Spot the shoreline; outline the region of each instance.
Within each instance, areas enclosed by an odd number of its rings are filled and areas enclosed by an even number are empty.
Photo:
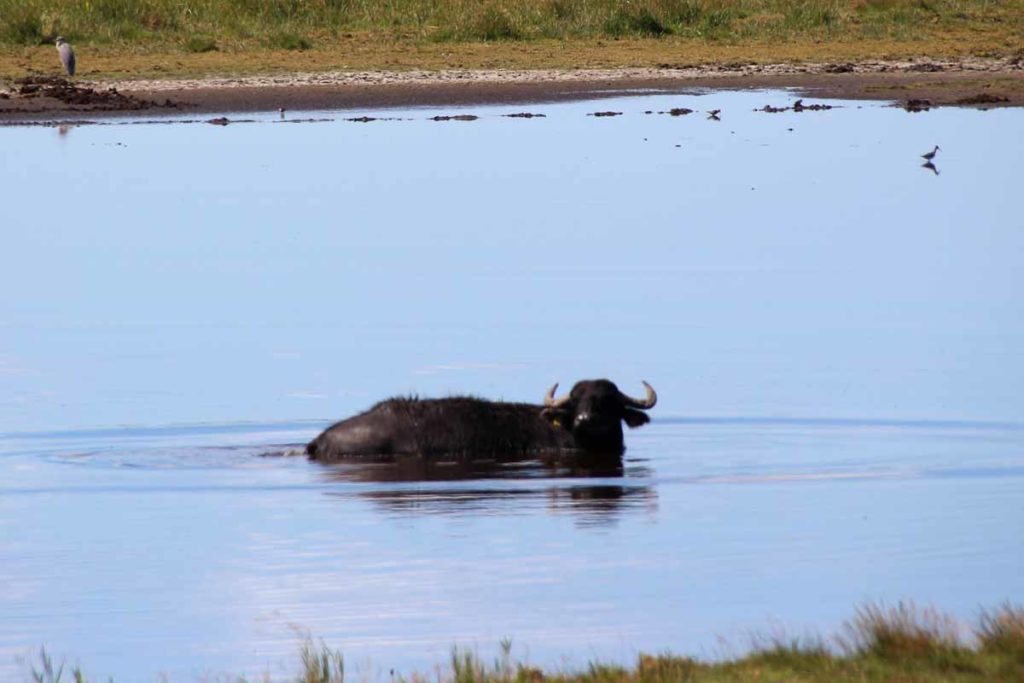
[[[972,58],[885,60],[821,63],[663,65],[656,67],[599,69],[502,69],[341,71],[153,80],[125,79],[77,81],[53,92],[37,87],[26,94],[16,80],[0,90],[0,125],[52,122],[56,124],[70,119],[165,115],[251,113],[279,110],[310,111],[541,103],[606,98],[647,90],[663,94],[683,94],[708,89],[793,89],[795,97],[925,103],[916,110],[945,106],[995,107],[1024,105],[1024,58],[997,59]],[[62,79],[37,79],[50,85]]]
[[[893,605],[869,602],[857,608],[840,630],[827,637],[813,633],[797,637],[780,629],[769,635],[751,633],[744,653],[715,658],[696,657],[664,650],[652,655],[639,650],[631,665],[593,659],[583,668],[541,668],[512,654],[513,640],[507,637],[498,642],[498,656],[489,662],[475,648],[452,646],[447,668],[435,663],[432,673],[390,670],[390,681],[437,681],[441,683],[684,683],[733,683],[740,681],[856,683],[900,681],[907,683],[923,683],[937,680],[964,683],[1019,680],[1024,670],[1024,609],[1008,601],[992,609],[981,609],[973,624],[967,624],[934,608],[917,606],[913,601],[900,601]],[[345,653],[306,633],[300,643],[298,676],[289,680],[325,683],[344,683],[347,674]],[[26,664],[35,680],[57,682],[52,671],[65,668],[66,660],[55,661],[43,646],[28,657]],[[86,680],[86,674],[75,664],[69,668],[74,680]],[[249,679],[223,672],[223,678],[242,681]]]

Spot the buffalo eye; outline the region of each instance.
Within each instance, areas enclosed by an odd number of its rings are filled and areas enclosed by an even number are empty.
[[[570,425],[572,421],[572,416],[570,411],[560,408],[546,408],[541,411],[541,417],[545,419],[556,427]]]

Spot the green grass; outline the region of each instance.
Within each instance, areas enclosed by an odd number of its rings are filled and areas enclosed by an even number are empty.
[[[277,50],[308,50],[313,48],[313,44],[311,40],[300,34],[292,32],[283,32],[269,35],[265,41],[267,47]]]
[[[858,610],[831,644],[821,638],[789,639],[782,637],[756,639],[751,652],[741,658],[711,663],[672,654],[640,655],[631,667],[594,662],[576,672],[544,671],[511,658],[512,641],[502,640],[500,656],[490,665],[472,651],[455,648],[452,652],[448,671],[394,678],[401,683],[583,683],[735,683],[753,681],[761,683],[1018,683],[1024,679],[1024,608],[1007,604],[982,614],[972,629],[933,609],[921,609],[908,602],[894,606],[868,605]],[[343,683],[346,675],[342,653],[307,638],[300,651],[300,672],[290,680],[299,683]],[[56,666],[44,649],[38,665],[32,665],[31,678],[38,683],[62,683],[65,666]],[[74,683],[87,681],[79,669],[71,672]]]
[[[183,48],[186,52],[193,53],[202,53],[216,51],[219,49],[216,42],[212,37],[201,35],[197,35],[188,38],[184,43]]]
[[[68,673],[68,677],[65,677],[66,666],[63,661],[55,667],[53,660],[45,648],[40,648],[38,667],[33,663],[31,670],[31,680],[35,683],[62,683],[70,679],[75,683],[86,683],[86,679],[79,667],[73,667]]]
[[[920,40],[936,29],[999,30],[1019,34],[1024,14],[1024,0],[630,0],[445,0],[197,0],[185,3],[173,0],[0,0],[0,46],[29,46],[49,42],[59,34],[78,44],[132,46],[154,50],[176,45],[190,51],[194,36],[203,36],[217,46],[269,46],[276,49],[305,49],[351,32],[374,32],[403,42],[526,41],[537,39],[621,38],[628,37],[660,38],[670,36],[716,41],[781,40],[795,38],[874,38],[898,36]]]

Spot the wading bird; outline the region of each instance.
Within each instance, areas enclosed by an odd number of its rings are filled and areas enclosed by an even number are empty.
[[[73,77],[75,75],[76,63],[74,51],[69,43],[67,43],[63,37],[56,37],[56,47],[62,64],[68,75]]]
[[[721,111],[720,109],[716,109],[707,111],[708,117],[706,118],[713,120],[720,120],[719,115]]]
[[[940,147],[936,145],[932,151],[925,153],[920,156],[930,163],[934,158],[937,152],[940,151]]]

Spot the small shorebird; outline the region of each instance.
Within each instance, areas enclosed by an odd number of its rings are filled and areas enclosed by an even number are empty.
[[[931,160],[929,160],[922,164],[922,168],[930,170],[936,175],[940,174],[939,170],[938,170]]]
[[[920,156],[930,163],[934,158],[937,152],[940,151],[940,147],[936,145],[932,151],[925,153]]]
[[[61,62],[68,75],[74,77],[76,68],[76,61],[74,52],[70,44],[66,42],[63,37],[57,37],[55,43]]]
[[[719,115],[721,111],[720,109],[716,109],[707,111],[708,117],[706,118],[713,120],[720,120]]]

